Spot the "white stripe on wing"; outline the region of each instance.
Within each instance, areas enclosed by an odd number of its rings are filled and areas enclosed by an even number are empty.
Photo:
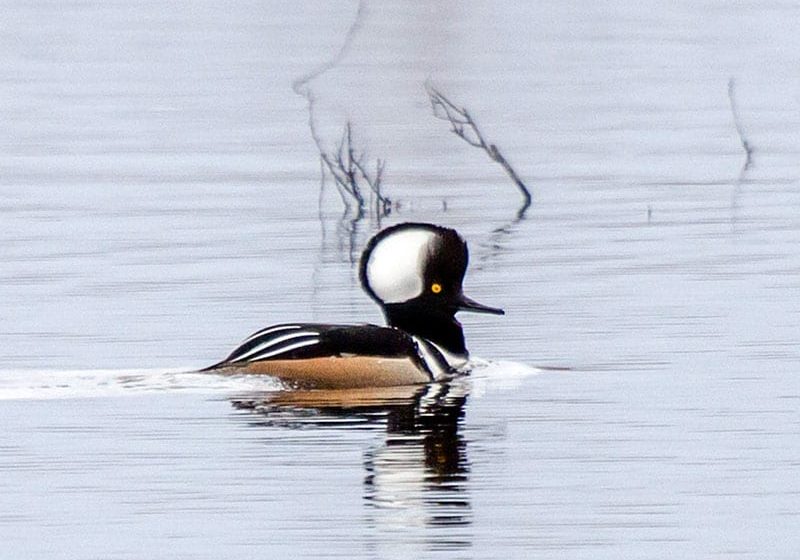
[[[439,380],[448,377],[451,373],[449,366],[445,359],[431,343],[422,337],[412,336],[422,361],[426,364],[427,368],[431,375],[433,380]]]
[[[251,362],[260,360],[264,360],[283,353],[287,353],[293,350],[307,346],[313,345],[319,343],[319,338],[315,338],[310,340],[302,341],[268,352],[264,354],[260,354],[253,356],[246,361]]]
[[[293,330],[301,328],[301,325],[294,325],[288,324],[286,325],[276,325],[268,327],[254,333],[240,343],[239,346],[242,346],[258,337],[271,333],[280,331],[285,330]]]
[[[234,355],[228,361],[238,361],[246,359],[253,355],[261,352],[268,351],[273,347],[283,342],[297,338],[310,337],[318,337],[320,332],[312,331],[301,331],[275,337],[271,337],[267,340],[250,349],[243,354]]]
[[[446,350],[437,344],[429,340],[425,339],[427,343],[435,347],[442,356],[449,366],[450,368],[458,370],[468,362],[468,356],[454,354]]]

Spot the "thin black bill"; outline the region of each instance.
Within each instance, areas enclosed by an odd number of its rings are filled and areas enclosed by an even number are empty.
[[[459,301],[458,309],[460,310],[499,315],[504,315],[504,311],[503,309],[487,306],[476,301],[462,294]]]

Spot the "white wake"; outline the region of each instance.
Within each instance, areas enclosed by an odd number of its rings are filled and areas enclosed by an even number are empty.
[[[281,388],[279,383],[268,376],[240,375],[236,376],[194,372],[187,369],[131,369],[115,370],[105,369],[83,370],[0,370],[0,400],[19,399],[84,398],[130,395],[161,392],[222,393],[234,392],[270,391]]]

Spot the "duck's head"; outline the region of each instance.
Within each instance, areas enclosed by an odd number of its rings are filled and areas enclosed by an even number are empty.
[[[505,311],[478,303],[464,294],[462,284],[468,263],[468,251],[466,242],[455,230],[431,224],[419,223],[405,223],[390,227],[376,234],[369,242],[362,256],[360,266],[360,280],[365,290],[382,308],[389,325],[423,337],[439,346],[443,350],[458,356],[467,356],[461,324],[454,318],[457,311],[471,311],[502,315]]]

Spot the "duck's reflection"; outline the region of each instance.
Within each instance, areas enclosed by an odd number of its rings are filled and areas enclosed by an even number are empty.
[[[429,525],[465,525],[471,523],[471,508],[468,493],[468,467],[466,442],[459,432],[467,396],[462,387],[451,384],[434,384],[417,393],[408,405],[394,409],[387,417],[386,441],[366,452],[365,500],[374,508],[373,519],[377,525],[397,525],[411,520]]]
[[[364,498],[370,522],[377,528],[395,528],[413,526],[467,525],[471,523],[471,507],[468,492],[469,467],[466,441],[460,433],[468,391],[466,380],[418,386],[344,390],[300,390],[275,392],[258,399],[243,399],[232,401],[235,407],[259,413],[261,425],[292,427],[315,425],[326,428],[337,427],[348,428],[368,426],[385,431],[385,437],[365,452]]]

